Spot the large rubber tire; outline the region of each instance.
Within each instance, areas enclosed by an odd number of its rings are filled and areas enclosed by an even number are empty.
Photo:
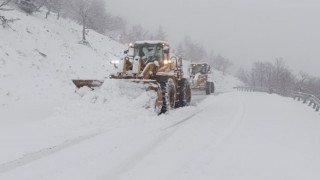
[[[176,92],[176,88],[173,80],[169,78],[170,79],[161,79],[159,82],[158,96],[156,102],[155,109],[158,114],[166,113],[166,112],[175,108]],[[162,104],[160,104],[160,98],[162,98]]]
[[[187,79],[183,78],[182,80],[178,82],[179,84],[179,98],[177,104],[176,102],[176,106],[177,108],[187,106],[190,104],[191,100],[191,89],[189,81]]]
[[[210,82],[206,82],[206,87],[205,92],[206,90],[206,95],[210,95],[211,91],[211,83]]]
[[[211,82],[211,93],[214,93],[215,91],[215,87],[214,82]]]
[[[155,111],[158,115],[161,114],[162,109],[163,105],[163,94],[160,83],[158,83],[157,98],[156,96],[155,107]]]

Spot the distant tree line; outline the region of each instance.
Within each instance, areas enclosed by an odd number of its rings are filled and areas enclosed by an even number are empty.
[[[320,98],[320,78],[313,77],[307,74],[308,73],[301,72],[297,75],[292,72],[286,65],[284,60],[281,58],[277,58],[274,63],[268,62],[254,62],[251,69],[249,71],[242,68],[238,70],[236,74],[238,78],[242,80],[243,82],[249,86],[260,87],[272,89],[279,89],[285,91],[292,90],[307,93],[313,94]]]

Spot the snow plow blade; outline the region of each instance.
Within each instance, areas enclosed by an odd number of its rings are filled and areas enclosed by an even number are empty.
[[[120,86],[121,86],[120,84],[131,84],[131,83],[143,85],[141,86],[146,88],[143,89],[148,90],[152,90],[157,91],[158,89],[158,85],[156,80],[144,79],[146,80],[142,79],[127,79],[113,78],[109,78],[112,79],[118,80]]]
[[[72,81],[78,89],[79,88],[86,86],[90,88],[96,87],[100,87],[103,83],[105,81],[101,80],[72,80]]]

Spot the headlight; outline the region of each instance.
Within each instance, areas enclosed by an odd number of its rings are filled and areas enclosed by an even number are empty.
[[[164,64],[166,65],[172,63],[172,61],[170,60],[164,60]]]
[[[119,64],[119,60],[113,60],[112,59],[111,64]]]

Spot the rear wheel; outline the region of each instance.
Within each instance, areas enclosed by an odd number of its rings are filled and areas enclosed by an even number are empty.
[[[206,91],[206,95],[210,95],[211,91],[211,83],[210,82],[206,82],[206,89],[205,89]]]
[[[211,93],[214,93],[215,91],[215,89],[214,82],[211,82]]]
[[[161,79],[159,83],[159,86],[157,94],[158,95],[157,98],[155,106],[155,109],[158,114],[161,114],[173,109],[174,109],[175,105],[176,93],[176,88],[173,80],[171,79]],[[162,102],[161,100],[162,98]]]
[[[179,99],[177,103],[176,102],[176,107],[181,107],[188,106],[190,104],[191,100],[191,90],[189,81],[186,79],[181,79],[183,80],[179,81]]]
[[[155,110],[157,114],[161,114],[161,112],[163,104],[163,91],[162,91],[160,83],[158,83],[158,87],[156,100],[155,105]]]

